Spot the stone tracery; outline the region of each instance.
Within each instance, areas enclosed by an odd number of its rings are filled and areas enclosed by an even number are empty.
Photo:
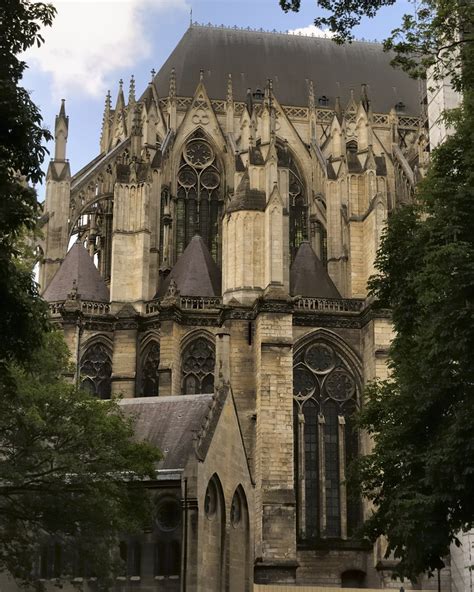
[[[299,527],[300,539],[335,538],[346,538],[351,536],[360,519],[360,504],[351,500],[347,495],[345,485],[346,466],[358,453],[358,437],[353,428],[352,416],[357,407],[357,383],[353,372],[343,358],[330,344],[320,340],[311,342],[297,352],[294,359],[293,389],[295,405],[295,456]]]

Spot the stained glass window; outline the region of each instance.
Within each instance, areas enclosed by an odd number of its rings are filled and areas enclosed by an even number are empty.
[[[289,239],[290,245],[290,256],[292,262],[300,245],[303,241],[308,239],[308,209],[305,189],[302,176],[293,157],[286,147],[277,143],[277,149],[279,165],[289,168],[289,217],[290,235]]]
[[[215,352],[213,344],[205,338],[201,337],[196,339],[186,346],[183,352],[182,365],[182,374],[183,394],[208,394],[214,392],[214,378]]]
[[[295,352],[293,380],[293,389],[295,405],[295,479],[300,521],[299,531],[301,539],[334,538],[353,535],[361,519],[361,503],[346,492],[347,516],[342,516],[341,494],[343,481],[343,471],[358,454],[358,435],[354,427],[353,416],[357,408],[357,383],[350,367],[331,344],[318,339]],[[342,531],[343,517],[347,526],[346,533]],[[297,415],[304,416],[304,422],[297,419]],[[304,482],[304,491],[300,490]]]
[[[88,348],[82,358],[80,366],[81,382],[81,387],[102,399],[109,399],[111,395],[111,380],[112,368],[111,359],[108,351],[102,343],[96,343]]]
[[[221,185],[221,174],[215,152],[203,133],[199,129],[190,138],[184,147],[177,176],[176,217],[176,256],[180,255],[195,234],[200,234],[216,262],[218,258],[218,242],[221,201],[220,191]]]

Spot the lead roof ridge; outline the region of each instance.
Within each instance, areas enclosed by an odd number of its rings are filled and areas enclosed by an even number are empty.
[[[323,39],[331,41],[331,37],[320,35],[309,35],[292,32],[289,30],[279,31],[275,29],[271,30],[267,30],[262,28],[242,27],[221,24],[219,25],[210,23],[212,22],[204,23],[200,23],[197,21],[192,21],[187,29],[198,28],[204,28],[249,33],[254,33],[274,35],[278,35],[286,37],[293,37],[311,39]],[[348,46],[354,43],[362,43],[381,46],[384,44],[381,41],[362,38],[354,38],[352,41],[348,42]]]

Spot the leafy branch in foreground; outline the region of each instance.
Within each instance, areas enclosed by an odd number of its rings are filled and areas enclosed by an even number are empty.
[[[456,132],[433,152],[428,176],[418,185],[415,203],[401,207],[391,215],[376,261],[377,274],[370,282],[371,292],[381,305],[391,309],[395,336],[390,349],[391,376],[388,380],[371,384],[366,392],[366,404],[360,415],[360,427],[368,432],[374,443],[373,452],[357,461],[355,478],[363,495],[373,503],[374,510],[363,528],[371,541],[384,534],[388,540],[388,552],[400,560],[397,573],[411,578],[442,567],[452,542],[456,543],[459,532],[474,527],[474,368],[472,361],[474,345],[474,133],[474,47],[467,45],[462,49],[464,94],[462,107],[452,116]]]
[[[145,443],[133,442],[133,421],[124,417],[117,402],[98,400],[68,384],[62,376],[69,354],[60,333],[52,331],[45,338],[45,347],[33,352],[28,369],[16,365],[11,371],[16,387],[12,393],[4,389],[0,419],[0,569],[23,581],[31,581],[39,552],[39,541],[48,542],[52,537],[61,544],[64,556],[87,563],[89,572],[97,576],[103,584],[114,571],[113,556],[110,551],[118,546],[117,538],[120,533],[142,532],[150,517],[150,506],[146,490],[140,483],[155,476],[154,467],[160,456],[157,450]]]
[[[419,0],[414,6],[413,14],[405,14],[399,27],[395,28],[384,42],[384,49],[394,51],[392,64],[400,67],[414,78],[424,78],[429,68],[435,80],[447,77],[458,91],[463,90],[460,66],[460,50],[462,46],[473,43],[471,33],[474,26],[474,9],[471,0]],[[316,4],[330,14],[315,18],[315,25],[322,28],[327,28],[334,33],[334,40],[339,43],[349,42],[354,39],[353,29],[360,24],[364,17],[373,18],[382,8],[394,5],[397,0],[317,0]],[[285,11],[299,11],[302,0],[279,0],[281,8]]]

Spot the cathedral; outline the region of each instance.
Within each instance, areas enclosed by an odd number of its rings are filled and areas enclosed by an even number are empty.
[[[329,39],[192,24],[143,92],[137,92],[133,76],[126,91],[121,81],[115,101],[107,94],[96,158],[73,175],[67,157],[68,120],[64,101],[55,122],[55,154],[49,165],[43,217],[40,282],[54,322],[62,328],[77,370],[70,379],[100,398],[121,397],[122,410],[136,419],[136,435],[157,445],[163,453],[154,481],[147,483],[156,506],[152,526],[139,537],[124,537],[119,548],[125,570],[116,587],[159,592],[241,592],[273,590],[276,585],[343,588],[400,588],[391,578],[393,561],[385,558],[384,540],[373,546],[358,537],[358,527],[370,509],[350,491],[345,475],[350,461],[370,448],[370,440],[354,428],[354,414],[362,404],[363,387],[368,381],[387,376],[386,357],[392,335],[389,311],[374,307],[366,289],[387,215],[400,203],[409,200],[426,163],[422,96],[418,84],[391,66],[380,44],[358,41],[341,47]],[[46,580],[58,568],[46,552],[40,567]],[[86,572],[75,578],[87,585]]]

